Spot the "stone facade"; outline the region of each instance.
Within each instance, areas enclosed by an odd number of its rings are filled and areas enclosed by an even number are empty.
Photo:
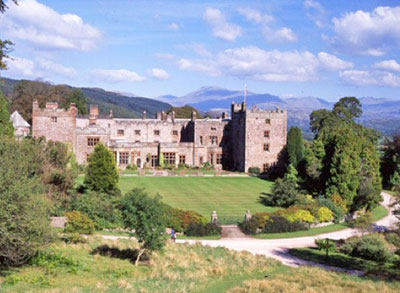
[[[144,112],[142,119],[122,119],[113,117],[112,112],[106,117],[100,117],[98,107],[91,105],[89,116],[78,116],[77,108],[72,104],[69,110],[59,109],[57,103],[47,103],[44,109],[39,108],[38,103],[33,102],[33,129],[32,133],[34,137],[44,137],[48,140],[66,142],[73,148],[78,162],[84,164],[97,143],[102,142],[112,150],[119,167],[124,168],[129,164],[136,165],[140,168],[147,167],[154,167],[159,165],[159,159],[162,153],[165,162],[172,165],[185,164],[191,166],[201,166],[207,162],[219,169],[235,169],[241,171],[247,171],[249,167],[259,167],[262,171],[267,166],[271,166],[277,161],[278,155],[286,143],[287,121],[287,112],[282,110],[268,111],[256,109],[248,110],[245,103],[232,105],[232,119],[227,118],[226,113],[217,119],[198,119],[193,112],[191,119],[183,119],[175,118],[175,114],[158,113],[156,119],[149,119]],[[264,137],[266,130],[269,137]]]

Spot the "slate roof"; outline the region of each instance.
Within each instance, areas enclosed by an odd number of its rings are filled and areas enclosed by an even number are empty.
[[[14,128],[21,127],[30,127],[30,124],[26,121],[23,118],[19,113],[20,112],[16,111],[10,116],[10,119],[13,123]]]

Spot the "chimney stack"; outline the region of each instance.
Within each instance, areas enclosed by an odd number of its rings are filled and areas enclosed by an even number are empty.
[[[143,120],[147,119],[147,113],[144,109],[142,117]]]
[[[191,116],[191,120],[194,121],[197,119],[197,115],[195,111],[193,111]]]

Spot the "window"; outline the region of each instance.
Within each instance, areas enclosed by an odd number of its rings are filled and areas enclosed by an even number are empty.
[[[201,157],[203,156],[199,157],[199,160],[200,164],[203,164],[203,157]]]
[[[86,153],[86,162],[89,162],[90,154],[88,153]]]
[[[99,142],[99,137],[88,137],[87,140],[87,144],[89,147],[93,147],[97,145]]]
[[[152,167],[156,167],[158,164],[158,156],[156,155],[152,155],[151,158],[151,165]]]
[[[175,153],[171,153],[167,152],[169,153],[163,153],[164,157],[164,163],[170,165],[175,165]]]
[[[223,157],[222,154],[217,154],[216,159],[216,164],[222,164]]]
[[[266,164],[263,164],[263,172],[267,172],[269,168],[269,164],[268,163],[264,163]]]
[[[264,136],[265,138],[269,138],[270,136],[270,131],[264,131]]]
[[[122,129],[118,129],[117,131],[117,135],[120,136],[124,136],[124,130]]]
[[[51,116],[51,121],[55,123],[57,122],[57,117],[53,116],[52,118]]]
[[[156,136],[160,135],[160,131],[158,130],[154,130],[154,135],[158,135]]]
[[[185,164],[186,163],[186,159],[185,161],[186,158],[185,155],[180,155],[179,158],[179,164]]]
[[[135,140],[135,143],[140,143],[140,140]]]
[[[268,144],[264,144],[263,148],[265,152],[266,151],[269,151],[270,149],[270,145]]]
[[[213,131],[216,131],[216,127],[211,127],[212,132]]]
[[[271,120],[270,119],[266,119],[265,122],[267,124],[271,124]]]
[[[210,141],[212,145],[217,145],[218,143],[218,137],[216,136],[210,136]]]
[[[135,130],[135,135],[141,135],[141,131],[139,130]]]
[[[214,154],[211,153],[210,156],[210,162],[212,166],[214,163]]]
[[[178,131],[177,130],[173,130],[173,134],[174,136],[178,136]]]
[[[129,162],[129,153],[127,152],[120,152],[119,155],[119,161],[120,165],[127,165]]]
[[[200,136],[200,144],[203,145],[203,136]]]

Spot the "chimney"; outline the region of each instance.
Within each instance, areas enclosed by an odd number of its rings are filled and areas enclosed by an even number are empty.
[[[175,111],[172,111],[171,113],[171,117],[173,123],[175,120],[175,115],[176,117]]]
[[[114,118],[113,117],[113,113],[112,109],[110,109],[109,116],[110,119]]]
[[[33,110],[35,110],[39,109],[39,104],[37,99],[33,101]]]
[[[161,120],[162,118],[162,113],[161,112],[157,112],[156,117],[157,120]]]
[[[163,110],[161,113],[161,120],[164,120],[162,121],[166,120],[166,114]]]
[[[98,105],[90,105],[90,116],[93,116],[97,118],[99,115],[99,110]]]
[[[191,120],[194,121],[197,119],[197,115],[196,112],[193,111],[191,115]]]
[[[143,120],[147,119],[147,113],[144,109],[142,117]]]

